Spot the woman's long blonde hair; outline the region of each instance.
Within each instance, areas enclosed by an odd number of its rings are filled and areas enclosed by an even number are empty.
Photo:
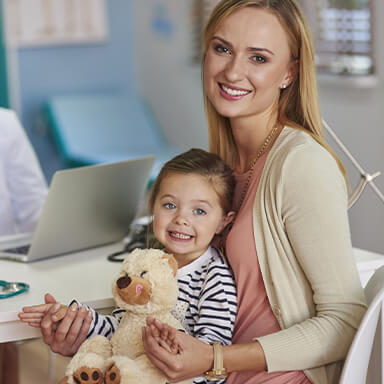
[[[222,0],[214,9],[205,28],[203,39],[203,50],[202,73],[204,77],[204,65],[206,54],[212,38],[220,23],[235,11],[245,7],[257,7],[265,9],[274,14],[287,34],[292,60],[298,60],[298,70],[294,80],[287,89],[281,90],[277,108],[277,122],[283,126],[288,126],[306,131],[319,143],[330,152],[337,162],[341,171],[346,179],[346,172],[341,162],[325,140],[319,104],[314,57],[314,51],[311,33],[304,16],[302,12],[294,0]],[[208,124],[210,147],[210,151],[218,155],[234,168],[238,159],[237,148],[233,137],[229,119],[219,114],[208,98],[204,90],[204,98]]]

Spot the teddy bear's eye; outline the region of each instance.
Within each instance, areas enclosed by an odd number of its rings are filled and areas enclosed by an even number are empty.
[[[143,271],[142,273],[141,271],[140,277],[143,278],[144,276],[147,272],[148,271]]]

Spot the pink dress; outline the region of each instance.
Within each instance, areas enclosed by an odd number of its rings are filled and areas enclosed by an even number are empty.
[[[257,255],[253,231],[253,205],[257,188],[268,153],[267,151],[256,163],[247,193],[231,230],[228,235],[226,243],[226,253],[235,275],[238,295],[238,310],[233,337],[233,344],[246,343],[257,337],[279,331],[280,327],[271,309],[263,282]],[[263,383],[274,384],[311,384],[309,380],[302,371],[290,371],[269,373],[263,372],[242,371],[230,373],[226,384],[259,384]],[[234,209],[237,210],[242,192],[249,172],[236,176],[237,182],[234,201]]]

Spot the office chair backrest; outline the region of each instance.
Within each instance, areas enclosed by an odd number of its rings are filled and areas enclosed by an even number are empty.
[[[355,336],[346,359],[339,384],[378,384],[383,382],[383,344],[382,335],[384,335],[383,328],[384,323],[382,319],[384,311],[384,265],[376,271],[369,281],[365,289],[365,293],[368,305],[368,309],[364,316]]]

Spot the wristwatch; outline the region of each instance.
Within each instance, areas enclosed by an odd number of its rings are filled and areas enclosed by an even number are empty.
[[[207,380],[216,381],[222,380],[226,378],[227,374],[226,370],[223,366],[223,354],[222,345],[218,343],[214,343],[213,345],[214,355],[214,360],[213,369],[205,373],[205,377]]]

